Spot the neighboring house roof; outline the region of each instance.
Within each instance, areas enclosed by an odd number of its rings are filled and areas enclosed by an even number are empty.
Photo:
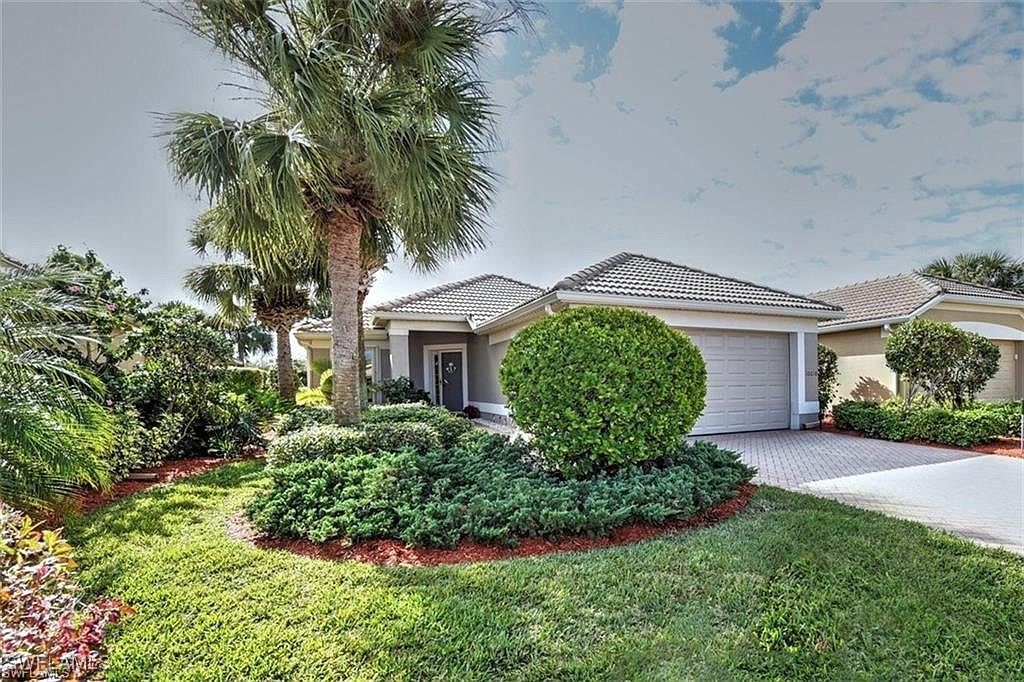
[[[302,332],[313,332],[330,333],[331,329],[331,318],[308,318],[294,325],[293,331]],[[374,309],[364,309],[363,314],[363,324],[364,328],[372,328],[374,313]]]
[[[407,314],[427,316],[451,316],[464,317],[478,323],[535,298],[543,292],[541,288],[514,279],[492,274],[486,274],[439,286],[375,305],[373,309],[374,315],[380,317]]]
[[[976,299],[980,302],[1007,303],[1024,305],[1024,297],[1007,291],[923,273],[914,272],[899,274],[812,293],[808,295],[839,306],[847,312],[843,319],[820,321],[819,326],[824,327],[868,326],[872,322],[895,322],[910,318],[915,312],[939,297],[945,296],[964,297]]]
[[[825,302],[757,284],[638,254],[621,253],[567,277],[554,286],[553,290],[630,297],[775,307],[830,312],[838,312],[838,307]]]

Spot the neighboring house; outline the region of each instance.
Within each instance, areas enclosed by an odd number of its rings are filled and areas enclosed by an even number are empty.
[[[707,406],[693,432],[701,434],[737,431],[798,428],[818,421],[816,349],[818,322],[841,317],[841,309],[828,303],[641,255],[622,253],[573,274],[547,290],[497,275],[482,276],[433,288],[375,306],[365,318],[367,357],[374,380],[405,375],[429,392],[433,401],[458,411],[468,404],[477,406],[486,417],[505,422],[509,413],[499,387],[498,368],[514,334],[541,317],[569,307],[587,305],[626,307],[646,311],[688,334],[702,351],[708,370]],[[310,320],[297,325],[295,335],[312,360],[329,357],[329,322]]]
[[[1024,397],[1024,363],[1020,362],[1024,347],[1024,296],[1001,290],[921,273],[911,273],[892,276],[808,294],[813,297],[843,308],[847,315],[841,319],[823,320],[819,325],[819,340],[837,353],[839,370],[838,399],[883,400],[900,393],[902,387],[896,374],[886,366],[884,354],[884,341],[894,326],[918,317],[948,322],[962,329],[978,333],[993,341],[1000,351],[999,369],[978,397],[984,400],[1004,400]]]

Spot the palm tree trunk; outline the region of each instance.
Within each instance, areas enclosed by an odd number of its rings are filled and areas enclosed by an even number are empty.
[[[359,320],[358,343],[358,356],[360,360],[360,369],[358,377],[358,386],[361,406],[366,406],[369,401],[369,394],[366,380],[365,363],[365,331],[362,321],[366,291],[361,285],[357,294],[357,316]]]
[[[276,330],[276,354],[277,376],[277,389],[279,397],[285,402],[294,403],[296,391],[290,341],[290,328],[279,326]]]
[[[359,329],[362,323],[358,316],[358,303],[357,298],[361,270],[360,265],[360,250],[363,225],[355,215],[337,211],[328,214],[326,221],[328,236],[328,271],[331,292],[332,330],[331,354],[333,373],[333,388],[332,403],[335,422],[341,425],[352,425],[360,423],[361,407],[359,392],[359,373],[363,371],[362,362],[359,356]]]

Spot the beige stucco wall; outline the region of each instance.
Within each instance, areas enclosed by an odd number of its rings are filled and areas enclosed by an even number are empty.
[[[954,304],[941,304],[922,314],[922,317],[933,320],[949,322],[980,322],[1000,325],[1024,331],[1024,310],[1017,312],[1009,310],[994,308],[987,310],[980,306],[958,306]]]

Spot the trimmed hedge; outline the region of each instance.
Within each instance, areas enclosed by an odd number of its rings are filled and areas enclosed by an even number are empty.
[[[919,440],[961,447],[967,447],[991,441],[1000,436],[1010,435],[1019,428],[1019,403],[990,404],[976,403],[964,409],[954,410],[932,403],[917,401],[908,406],[896,400],[879,403],[860,401],[844,401],[834,406],[832,411],[836,428],[856,431],[870,437],[896,441]]]
[[[281,420],[277,430],[278,435],[284,435],[295,432],[310,426],[331,424],[333,420],[332,408],[328,405],[295,405]]]
[[[430,425],[435,429],[443,447],[450,447],[456,444],[461,436],[473,429],[472,423],[464,417],[450,412],[445,408],[424,403],[400,403],[396,404],[371,406],[362,413],[363,426],[382,423],[395,423],[416,422]]]
[[[441,447],[439,435],[433,427],[427,424],[410,422],[406,423],[388,423],[368,424],[365,428],[343,427],[332,425],[313,426],[279,437],[268,448],[266,458],[268,468],[279,468],[295,462],[327,458],[331,459],[382,452],[396,452],[409,447],[418,452],[424,452]]]
[[[654,458],[677,449],[705,407],[706,371],[702,356],[690,339],[650,314],[621,308],[585,307],[568,309],[545,318],[518,333],[511,342],[500,369],[500,381],[516,423],[533,437],[532,443],[545,458],[566,474],[579,475]]]
[[[413,450],[298,462],[270,471],[271,488],[265,495],[257,496],[249,505],[250,516],[260,529],[279,535],[304,537],[317,542],[341,537],[353,541],[391,537],[411,545],[451,547],[466,538],[485,543],[513,546],[523,537],[555,537],[580,534],[599,536],[632,522],[657,523],[688,516],[734,495],[740,485],[749,481],[754,471],[740,462],[736,455],[709,443],[683,444],[673,454],[641,465],[631,465],[586,479],[570,479],[529,465],[530,449],[521,441],[511,442],[503,436],[479,433],[451,448],[419,452]]]

